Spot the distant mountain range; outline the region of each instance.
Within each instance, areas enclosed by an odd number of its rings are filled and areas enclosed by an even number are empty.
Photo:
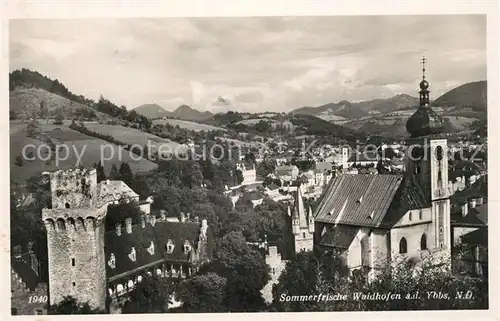
[[[193,121],[202,121],[213,117],[213,114],[209,112],[201,112],[186,105],[182,105],[173,111],[168,111],[164,109],[164,108],[157,104],[147,104],[136,107],[134,109],[137,113],[153,119],[166,117],[171,118]]]
[[[394,112],[410,108],[417,108],[420,99],[406,94],[399,94],[387,99],[375,99],[366,101],[358,102],[341,101],[337,103],[330,103],[316,107],[303,107],[293,110],[290,114],[298,114],[313,115],[325,120],[334,121],[351,120],[368,116]],[[486,111],[487,99],[486,99],[487,81],[479,81],[465,84],[453,89],[442,95],[431,104],[437,107],[442,107],[446,109],[467,108],[474,110],[481,113]]]

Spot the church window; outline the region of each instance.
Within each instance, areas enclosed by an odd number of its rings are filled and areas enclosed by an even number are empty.
[[[439,162],[440,161],[443,159],[443,150],[442,146],[437,146],[435,152],[436,150],[436,158]]]
[[[174,244],[170,238],[167,242],[166,247],[167,253],[169,254],[173,253],[175,245]]]
[[[189,241],[186,240],[184,243],[184,253],[187,254],[191,251],[191,246],[189,242]]]
[[[400,254],[404,254],[407,253],[407,242],[405,238],[403,237],[402,237],[399,243],[399,252]]]
[[[426,250],[427,248],[427,238],[425,233],[424,233],[421,238],[420,247],[421,250]]]
[[[413,220],[412,219],[412,212],[409,212],[409,221]]]

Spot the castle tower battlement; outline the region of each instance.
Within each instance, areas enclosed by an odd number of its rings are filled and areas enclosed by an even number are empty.
[[[62,208],[83,208],[96,206],[97,202],[97,175],[95,169],[86,169],[74,168],[76,169],[59,170],[48,174],[50,178],[50,183],[53,209]]]

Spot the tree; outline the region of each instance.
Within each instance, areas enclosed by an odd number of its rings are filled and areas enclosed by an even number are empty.
[[[239,312],[244,312],[260,311],[264,304],[260,291],[265,286],[269,279],[269,268],[261,254],[249,246],[241,232],[230,232],[223,237],[218,243],[218,249],[214,255],[214,259],[200,270],[200,273],[213,272],[227,279],[225,290],[226,293],[224,302],[229,311]]]
[[[107,179],[103,165],[102,166],[101,161],[99,161],[95,166],[97,174],[97,181],[98,183]]]
[[[62,125],[64,120],[64,115],[62,111],[62,110],[59,109],[56,114],[55,119],[54,117],[55,121],[54,124],[58,125]]]
[[[244,179],[243,174],[241,170],[236,170],[235,173],[236,180],[237,184],[238,185],[242,184],[242,183]]]
[[[40,112],[39,114],[40,118],[42,118],[46,117],[47,113],[47,110],[45,106],[45,101],[41,100],[39,104],[40,108]]]
[[[215,273],[211,272],[206,274],[196,275],[181,283],[177,296],[183,303],[182,308],[183,312],[200,312],[204,313],[223,312],[227,310],[224,305],[225,294],[226,278],[222,277]]]
[[[124,162],[120,165],[119,172],[120,176],[122,181],[126,184],[130,186],[133,180],[133,174],[129,165],[125,162]]]
[[[48,314],[57,315],[80,314],[101,314],[106,312],[101,310],[92,308],[88,303],[80,303],[74,298],[70,296],[65,296],[62,301],[55,305],[51,305],[48,310]]]
[[[141,282],[136,284],[130,295],[130,299],[124,305],[122,312],[126,314],[133,313],[165,313],[168,309],[168,305],[172,303],[172,295],[174,294],[175,286],[173,279],[154,275],[145,277]]]
[[[112,180],[121,180],[121,176],[116,165],[117,164],[112,164],[112,166],[110,170],[109,178]]]
[[[279,278],[279,282],[273,292],[274,299],[273,301],[278,311],[292,311],[296,312],[311,311],[318,308],[316,304],[312,305],[311,302],[299,301],[294,301],[288,302],[284,301],[280,301],[280,296],[285,295],[290,296],[316,294],[318,286],[326,287],[330,288],[336,285],[341,284],[343,280],[347,279],[348,270],[343,259],[330,251],[324,252],[316,249],[315,251],[303,252],[298,253],[294,259],[287,262],[285,269]],[[324,284],[325,280],[329,284]],[[326,293],[335,293],[327,291]]]

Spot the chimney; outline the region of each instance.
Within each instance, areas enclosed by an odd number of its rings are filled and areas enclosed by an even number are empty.
[[[180,222],[185,222],[186,220],[185,214],[182,212],[180,214]]]
[[[469,205],[471,209],[476,207],[476,200],[475,198],[471,198],[470,200],[469,198]]]
[[[464,204],[463,204],[461,208],[462,216],[465,217],[468,213],[468,204],[466,203]]]
[[[126,230],[127,234],[131,234],[132,232],[132,218],[129,217],[125,219]]]
[[[164,210],[160,210],[161,221],[162,220],[166,220],[166,211]]]
[[[146,223],[146,219],[145,215],[141,215],[140,218],[141,228],[145,228]]]
[[[119,237],[121,234],[121,223],[119,222],[115,224],[116,232],[116,233]]]

